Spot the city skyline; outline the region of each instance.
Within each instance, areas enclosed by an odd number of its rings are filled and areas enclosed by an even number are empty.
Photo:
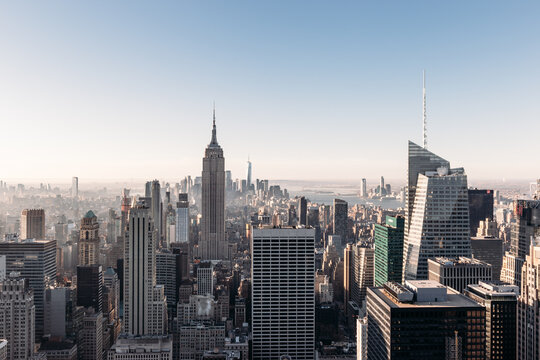
[[[176,178],[201,172],[200,156],[207,141],[213,99],[217,104],[217,121],[229,169],[240,178],[246,171],[245,161],[250,156],[255,177],[292,180],[319,179],[403,178],[406,173],[404,151],[408,140],[422,143],[422,70],[426,69],[428,149],[461,162],[472,180],[537,178],[534,155],[539,150],[536,142],[528,141],[530,134],[538,132],[539,109],[532,104],[539,94],[537,62],[540,52],[530,45],[539,28],[530,24],[534,12],[496,2],[468,4],[464,13],[461,4],[415,4],[369,5],[346,2],[336,6],[317,2],[305,5],[262,4],[209,2],[204,4],[164,2],[159,8],[138,3],[89,6],[82,4],[5,4],[1,28],[7,33],[17,32],[17,39],[1,39],[6,56],[1,60],[0,115],[5,121],[0,138],[3,150],[4,172],[14,179],[60,179],[76,175],[85,179]],[[25,144],[46,149],[48,156],[37,159]],[[159,158],[140,145],[143,141],[160,152]],[[147,137],[148,126],[155,127],[155,137]],[[528,150],[513,154],[525,142]],[[125,17],[121,27],[116,20],[120,13]],[[84,165],[77,160],[85,156]]]

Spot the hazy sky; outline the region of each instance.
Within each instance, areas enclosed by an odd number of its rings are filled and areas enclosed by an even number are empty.
[[[189,174],[200,175],[204,148],[210,142],[212,102],[216,100],[218,139],[225,151],[226,165],[236,178],[245,176],[247,155],[251,156],[255,178],[285,179],[314,179],[405,178],[407,139],[421,142],[422,68],[427,71],[429,148],[456,166],[464,166],[471,179],[540,178],[540,2],[491,1],[327,1],[46,1],[4,1],[0,6],[0,178],[62,179],[76,175],[83,179],[157,178],[174,180]]]

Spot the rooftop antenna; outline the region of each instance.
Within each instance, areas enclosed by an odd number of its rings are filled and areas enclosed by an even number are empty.
[[[426,97],[425,76],[425,70],[423,70],[423,145],[424,149],[427,149],[427,123],[426,104]]]

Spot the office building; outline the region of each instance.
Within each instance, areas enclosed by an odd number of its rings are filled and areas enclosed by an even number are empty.
[[[22,278],[20,273],[15,272],[11,272],[5,280],[0,283],[0,339],[7,339],[7,348],[4,350],[7,354],[6,359],[13,360],[24,360],[28,359],[34,354],[35,338],[35,310],[32,290],[28,287],[28,283],[26,279]]]
[[[333,234],[341,237],[342,244],[346,243],[348,235],[348,205],[346,201],[339,199],[334,199],[333,206]]]
[[[469,215],[467,184],[467,177],[462,169],[450,169],[448,164],[439,166],[435,171],[426,170],[421,173],[417,172],[413,178],[409,172],[409,180],[417,179],[416,186],[410,187],[408,201],[415,201],[406,208],[406,229],[404,243],[404,254],[403,279],[428,279],[427,259],[435,257],[471,257],[471,248],[469,230]],[[425,153],[433,155],[425,149],[418,147],[417,151]],[[444,162],[440,158],[439,164]],[[409,163],[414,161],[410,158]],[[413,191],[414,195],[410,196]]]
[[[3,281],[6,277],[6,255],[0,255],[0,281]]]
[[[89,210],[81,220],[81,225],[79,235],[79,241],[78,245],[79,255],[79,265],[90,265],[99,264],[99,247],[100,243],[99,234],[99,224],[97,220],[97,217],[92,210]]]
[[[70,340],[62,341],[50,340],[41,343],[39,350],[39,356],[45,356],[47,360],[78,360],[78,347],[76,343]]]
[[[493,194],[493,190],[488,190],[468,189],[469,214],[470,236],[476,236],[479,225],[481,221],[485,221],[486,219],[493,220],[493,214],[494,216],[493,207],[494,201]]]
[[[0,254],[6,255],[6,271],[8,274],[12,272],[19,272],[23,278],[28,279],[28,284],[33,291],[35,308],[35,324],[36,338],[39,339],[43,335],[44,319],[44,296],[46,287],[56,281],[56,240],[43,240],[27,239],[20,241],[6,241],[0,242]]]
[[[401,216],[394,217],[390,216],[386,216],[386,224],[375,224],[375,229],[374,242],[375,246],[374,271],[374,286],[380,286],[389,281],[401,282],[402,277],[403,257],[403,247],[405,219]]]
[[[178,336],[174,338],[177,343],[175,345],[176,349],[175,353],[178,353],[179,359],[192,360],[196,360],[201,359],[205,351],[224,348],[225,338],[225,325],[221,324],[216,324],[209,322],[193,322],[189,324],[180,325],[178,328]]]
[[[520,289],[516,286],[486,282],[481,282],[478,284],[469,284],[464,294],[486,308],[486,360],[511,360],[516,359],[517,303],[517,298]]]
[[[255,228],[252,233],[251,241],[252,257],[252,360],[270,359],[274,360],[286,355],[297,360],[306,359],[314,359],[315,333],[315,303],[314,280],[315,267],[314,248],[315,229],[267,228]]]
[[[462,294],[469,284],[477,284],[481,281],[488,282],[492,282],[492,268],[490,264],[481,261],[477,259],[461,257],[459,258],[450,258],[439,257],[428,259],[428,278],[445,286],[451,287]]]
[[[515,222],[511,224],[510,245],[510,249],[505,254],[503,261],[503,267],[501,271],[501,281],[521,287],[521,268],[529,251],[530,239],[536,237],[540,237],[540,200],[514,200],[513,206],[514,210]]]
[[[344,254],[343,258],[344,266],[343,282],[344,288],[344,304],[348,304],[351,299],[351,289],[353,277],[353,273],[351,270],[353,267],[353,244],[347,244],[344,250]],[[345,306],[345,312],[347,312],[347,306]]]
[[[189,210],[188,193],[179,193],[179,200],[177,203],[177,208],[175,209],[176,221],[176,228],[175,226],[176,234],[176,242],[183,243],[189,243]]]
[[[540,300],[540,247],[537,240],[531,240],[529,250],[522,268],[520,295],[518,299],[518,308],[517,355],[517,359],[522,360],[536,360],[540,358],[540,312],[539,308]]]
[[[197,268],[197,291],[198,295],[213,295],[214,283],[213,266],[211,262],[201,262]]]
[[[165,334],[167,313],[166,304],[163,286],[156,286],[156,266],[155,261],[156,255],[156,240],[154,236],[154,226],[150,210],[145,204],[139,203],[130,208],[128,228],[125,239],[124,270],[124,332],[131,335],[142,335]]]
[[[74,339],[77,325],[76,324],[77,290],[75,286],[67,287],[59,287],[49,286],[46,290],[45,294],[44,313],[44,334],[49,335],[54,338],[64,340],[68,338]]]
[[[217,141],[215,118],[215,109],[214,114],[212,136],[211,142],[206,149],[203,160],[202,183],[202,207],[201,230],[201,237],[199,243],[199,254],[202,260],[210,260],[227,259],[227,240],[225,236],[225,160],[223,154],[223,150]]]
[[[103,360],[103,335],[104,331],[103,326],[104,324],[102,312],[95,312],[93,308],[85,309],[82,328],[81,328],[79,336],[80,342],[79,356],[81,360]]]
[[[367,191],[367,182],[365,178],[363,178],[361,184],[360,196],[363,198],[367,197],[368,196]]]
[[[306,198],[303,196],[299,198],[298,203],[298,213],[297,213],[299,225],[307,225],[307,202]]]
[[[497,237],[484,236],[482,237],[472,237],[471,242],[472,256],[476,259],[490,264],[492,267],[493,280],[499,280],[501,273],[503,257],[503,240]]]
[[[72,177],[71,198],[76,199],[78,198],[78,177]]]
[[[367,321],[367,317],[359,317],[355,320],[357,321],[356,328],[357,355],[356,358],[358,360],[368,360],[367,349],[367,344],[368,346],[367,339],[368,334]]]
[[[152,180],[150,187],[150,206],[152,221],[153,219],[154,228],[160,238],[155,239],[156,243],[160,241],[164,235],[163,226],[163,212],[161,196],[161,188],[160,184],[158,180]]]
[[[173,347],[172,338],[165,336],[130,336],[122,335],[112,347],[108,350],[107,360],[172,360],[173,356]]]
[[[92,307],[97,312],[103,312],[103,289],[104,283],[102,265],[97,265],[81,266],[77,266],[77,306]]]
[[[45,239],[45,211],[42,209],[23,209],[21,216],[20,229],[21,231],[20,238],[24,240],[25,239]]]
[[[372,360],[393,359],[485,359],[486,313],[485,308],[474,301],[452,289],[435,282],[426,280],[405,281],[405,286],[390,282],[381,287],[369,288],[367,297],[368,359]]]

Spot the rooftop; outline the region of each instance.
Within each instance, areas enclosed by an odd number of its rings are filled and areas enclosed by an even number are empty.
[[[491,265],[478,259],[465,257],[454,258],[441,257],[431,258],[427,260],[433,262],[446,266],[459,266],[472,265],[490,267]]]
[[[96,217],[96,216],[92,210],[90,210],[85,214],[84,218],[91,218]]]

